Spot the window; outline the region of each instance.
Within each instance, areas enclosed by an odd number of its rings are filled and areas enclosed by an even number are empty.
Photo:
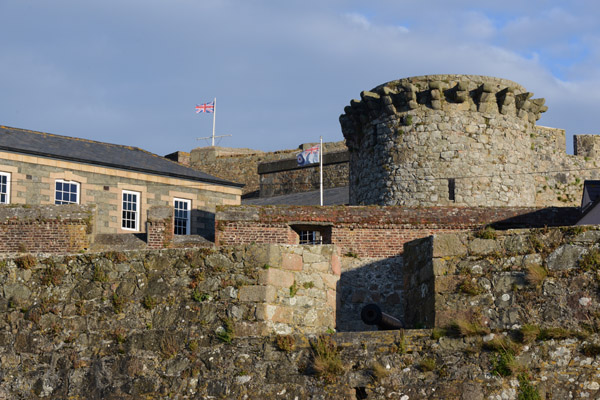
[[[320,231],[308,230],[300,230],[299,233],[299,244],[323,244],[323,238]]]
[[[174,198],[174,234],[179,235],[186,235],[190,234],[190,223],[191,205],[191,201],[189,200]]]
[[[7,173],[0,172],[0,204],[9,204],[10,202],[10,175],[11,174]]]
[[[136,192],[123,190],[122,195],[122,228],[128,230],[139,231],[139,221],[140,209],[139,205],[140,193]]]
[[[451,201],[455,201],[455,179],[453,178],[449,178],[448,181],[448,199]]]
[[[55,204],[79,204],[79,183],[71,181],[56,180],[55,185]]]

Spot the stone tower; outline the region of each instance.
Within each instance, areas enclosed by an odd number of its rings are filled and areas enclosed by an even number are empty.
[[[536,175],[531,173],[536,167],[535,139],[539,128],[534,125],[546,108],[544,99],[531,99],[532,95],[521,86],[511,81],[492,77],[465,75],[432,75],[395,80],[361,93],[361,100],[353,100],[339,119],[350,154],[350,205],[367,204],[419,206],[453,205],[476,206],[536,206]]]

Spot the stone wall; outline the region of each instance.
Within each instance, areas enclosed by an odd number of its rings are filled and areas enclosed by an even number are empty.
[[[436,233],[468,230],[491,224],[498,228],[555,226],[575,223],[580,214],[575,208],[552,208],[544,209],[509,207],[432,207],[424,208],[363,206],[359,207],[279,206],[228,206],[218,208],[216,218],[215,244],[220,245],[247,244],[252,243],[279,243],[296,244],[299,240],[298,230],[320,230],[345,254],[361,257],[393,257],[402,253],[404,243]]]
[[[268,163],[283,160],[296,160],[296,154],[307,148],[311,147],[316,143],[308,143],[300,145],[297,149],[280,150],[273,152],[264,152],[259,150],[217,147],[206,147],[193,149],[190,153],[190,166],[206,172],[220,178],[244,184],[243,193],[244,197],[258,197],[260,186],[260,179],[257,171],[261,163]],[[327,151],[336,152],[346,150],[343,142],[325,143]]]
[[[0,205],[0,253],[13,253],[22,252],[66,253],[82,251],[88,249],[93,238],[96,208],[92,206],[68,205],[59,205],[18,207],[5,205]]]
[[[339,120],[350,152],[350,204],[365,204],[424,206],[453,205],[480,206],[542,206],[578,205],[583,180],[600,178],[595,148],[598,140],[591,136],[575,136],[576,156],[566,155],[564,131],[536,126],[535,122],[546,109],[543,99],[531,99],[532,94],[516,83],[499,78],[465,75],[433,75],[402,79],[390,82],[361,93],[361,100],[352,100]]]
[[[561,327],[565,329],[575,329],[596,324],[600,315],[600,286],[597,277],[600,266],[597,243],[600,238],[600,231],[595,227],[570,227],[529,230],[483,231],[477,234],[467,233],[436,235],[406,244],[404,256],[404,295],[407,306],[405,318],[408,326],[445,327],[457,321],[465,321],[495,330],[514,329],[531,323],[542,327]]]
[[[517,328],[457,335],[428,330],[346,333],[326,335],[269,335],[274,331],[324,332],[325,326],[311,326],[311,321],[331,323],[319,314],[317,304],[326,304],[325,287],[332,291],[337,277],[334,267],[324,274],[324,264],[335,266],[335,250],[329,246],[241,246],[211,250],[174,250],[100,253],[35,259],[2,258],[0,273],[0,399],[55,399],[118,400],[179,398],[314,399],[501,399],[536,394],[543,398],[597,398],[600,394],[600,340],[597,315],[570,326],[577,328],[512,339],[522,331]],[[591,243],[599,238],[599,231],[567,233],[578,243]],[[578,307],[596,307],[596,298],[577,297]],[[285,300],[274,308],[263,307],[266,297]],[[557,291],[556,275],[541,286]],[[580,278],[570,283],[573,290],[586,290]],[[571,243],[561,254],[577,253],[577,245]],[[297,282],[295,296],[286,286],[292,279]],[[284,310],[291,307],[300,312],[291,316]],[[557,296],[557,307],[562,307],[562,296]],[[547,320],[546,327],[561,320]]]
[[[287,160],[276,161],[258,164],[258,173],[260,177],[260,197],[268,197],[288,194],[292,193],[319,190],[320,186],[320,171],[319,164],[313,164],[306,166],[298,167],[296,159],[285,159]],[[324,189],[348,186],[348,165],[349,155],[347,151],[344,152],[326,153],[323,158],[323,185]]]

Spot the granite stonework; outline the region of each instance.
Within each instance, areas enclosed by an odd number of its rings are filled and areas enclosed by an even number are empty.
[[[260,177],[260,192],[259,197],[263,198],[301,192],[305,192],[319,190],[320,186],[320,166],[318,163],[299,167],[296,159],[286,159],[284,160],[261,163],[258,167],[258,173]],[[348,186],[349,153],[346,151],[341,152],[325,153],[323,160],[323,187],[324,189]]]
[[[536,126],[536,122],[547,109],[543,99],[536,99],[520,85],[504,79],[469,75],[432,75],[395,80],[361,93],[361,100],[353,100],[339,119],[350,154],[350,204],[367,204],[419,206],[454,205],[477,206],[545,206],[578,205],[584,179],[599,179],[600,171],[596,149],[600,147],[600,137],[593,135],[575,136],[575,155],[566,155],[564,130]]]
[[[515,345],[514,362],[508,372],[497,375],[499,353],[488,344],[495,338],[508,338],[513,332],[500,329],[491,333],[457,337],[440,335],[427,329],[381,332],[355,332],[324,334],[325,326],[312,325],[311,313],[330,300],[312,294],[335,286],[341,269],[350,270],[368,259],[349,266],[335,259],[335,250],[330,246],[234,246],[217,250],[196,249],[112,252],[39,258],[25,264],[22,258],[5,258],[1,261],[0,322],[0,399],[47,399],[100,400],[232,398],[257,399],[281,398],[286,399],[512,399],[533,392],[544,398],[598,398],[600,394],[600,338],[597,331],[558,339],[540,338]],[[473,241],[462,244],[466,248],[488,253],[493,246]],[[576,236],[576,245],[597,241],[597,231]],[[464,247],[449,251],[448,241],[438,248],[458,257]],[[574,251],[563,251],[552,259],[562,259]],[[291,307],[300,312],[292,317],[283,310]],[[552,269],[562,270],[563,263],[551,261]],[[278,335],[273,332],[289,332],[285,326],[292,328],[292,336]],[[269,302],[283,308],[270,310],[263,306]],[[523,248],[518,238],[508,248]],[[289,292],[293,282],[297,282],[295,295]]]
[[[526,230],[509,230],[483,234],[465,233],[435,235],[405,244],[403,280],[404,301],[407,305],[405,317],[407,326],[446,327],[459,320],[465,320],[482,325],[493,330],[515,329],[528,324],[569,329],[579,329],[583,326],[594,327],[600,322],[600,287],[598,277],[600,265],[593,257],[599,251],[597,243],[600,238],[600,230],[596,227],[569,227]]]
[[[305,168],[300,171],[298,169],[290,170],[289,164],[297,164],[296,155],[302,151],[315,145],[318,143],[303,143],[296,149],[290,149],[268,152],[250,149],[221,147],[215,146],[198,148],[191,150],[189,165],[200,170],[209,172],[215,176],[235,182],[244,183],[243,197],[254,197],[263,196],[266,192],[278,190],[266,182],[265,190],[261,189],[262,171],[266,171],[265,181],[285,182],[291,193],[305,191],[314,185],[314,172],[317,168],[313,166]],[[327,169],[327,181],[337,186],[339,182],[348,180],[347,160],[339,162],[339,156],[329,157],[333,161]],[[338,153],[347,150],[343,142],[328,142],[324,144],[326,153]],[[279,166],[278,161],[283,161],[280,177],[273,167]]]

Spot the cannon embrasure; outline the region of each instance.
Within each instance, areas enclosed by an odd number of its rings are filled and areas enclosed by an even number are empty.
[[[372,304],[368,304],[362,308],[361,313],[361,318],[364,323],[368,325],[377,325],[379,330],[394,330],[403,329],[403,325],[401,321],[389,315],[382,312],[379,306]]]

